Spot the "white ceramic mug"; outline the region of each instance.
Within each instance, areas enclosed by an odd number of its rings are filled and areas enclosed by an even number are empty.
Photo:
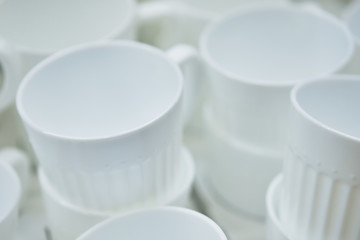
[[[48,56],[58,50],[75,45],[86,42],[103,39],[134,38],[135,33],[136,3],[131,0],[108,0],[102,1],[74,0],[54,1],[50,2],[45,0],[35,0],[31,2],[20,0],[14,0],[10,1],[5,1],[0,7],[0,36],[13,46],[19,56],[21,56],[23,73],[27,72],[33,66],[42,59]]]
[[[177,240],[189,239],[206,240],[227,240],[226,236],[217,224],[207,217],[197,212],[183,208],[167,207],[163,207],[146,210],[138,211],[119,216],[105,221],[93,227],[77,239],[80,240],[97,240],[106,239],[110,240],[121,239],[131,239],[135,240],[148,239],[166,240],[170,239]]]
[[[34,66],[43,59],[57,51],[64,48],[81,43],[94,41],[102,39],[132,39],[136,36],[138,12],[135,0],[106,0],[102,1],[92,0],[72,0],[56,1],[36,0],[32,1],[16,0],[4,1],[0,6],[0,48],[0,73],[2,69],[2,84],[0,87],[0,113],[5,109],[13,108],[13,104],[18,86],[22,77]],[[32,154],[32,150],[27,140],[25,132],[22,125],[9,124],[1,119],[0,125],[6,125],[7,129],[11,134],[12,141],[5,140],[8,146],[16,146],[21,148]],[[18,121],[18,116],[11,116],[10,122],[14,122]],[[151,26],[151,22],[146,25]],[[1,138],[6,138],[3,134]],[[36,157],[31,156],[32,160]]]
[[[207,65],[209,76],[209,100],[215,119],[223,129],[227,133],[245,144],[256,146],[273,151],[282,151],[285,145],[287,124],[287,116],[290,103],[288,96],[291,88],[295,83],[328,75],[341,69],[348,61],[353,53],[354,45],[350,32],[340,21],[333,16],[320,10],[308,7],[295,6],[268,6],[249,8],[235,11],[231,14],[225,15],[208,25],[202,34],[200,41],[200,53]]]
[[[336,76],[301,84],[294,88],[291,94],[292,110],[290,115],[288,147],[284,161],[283,179],[283,193],[281,199],[280,213],[281,221],[290,239],[325,240],[334,240],[357,239],[360,233],[359,225],[360,219],[360,136],[359,126],[360,118],[359,104],[360,100],[360,76]]]
[[[156,48],[140,43],[128,41],[108,41],[77,46],[57,53],[33,68],[24,79],[19,89],[17,97],[17,106],[38,159],[46,175],[58,191],[68,200],[76,205],[101,210],[113,210],[126,203],[161,197],[171,193],[181,148],[182,125],[181,112],[181,99],[183,88],[183,78],[178,66],[165,54]]]
[[[141,34],[142,40],[147,41],[162,32],[161,23],[170,21],[173,16],[163,11],[166,7],[162,2],[137,6],[135,0],[67,0],[57,1],[37,0],[31,1],[17,0],[6,1],[0,5],[0,36],[4,40],[0,40],[0,67],[3,77],[0,89],[0,112],[7,108],[13,103],[20,80],[28,71],[43,59],[60,50],[78,44],[108,39],[132,39],[137,38],[137,32],[141,29],[148,32]],[[31,152],[28,142],[21,126],[8,125],[17,136],[16,145]]]
[[[4,42],[0,42],[0,57],[1,67],[4,72],[3,84],[2,91],[8,95],[11,102],[11,95],[14,96],[16,89],[21,77],[33,67],[38,62],[58,50],[74,45],[85,42],[89,42],[102,39],[116,39],[120,38],[131,39],[134,37],[136,12],[136,6],[134,0],[111,0],[101,1],[73,0],[55,1],[35,0],[30,2],[21,0],[6,1],[0,5],[0,34]],[[1,104],[6,104],[1,98]]]
[[[195,176],[195,172],[194,161],[190,153],[187,149],[183,149],[182,156],[178,169],[179,172],[177,182],[173,187],[175,192],[169,198],[159,199],[156,201],[137,204],[133,204],[130,206],[121,206],[121,208],[116,211],[110,211],[106,212],[102,211],[95,211],[76,206],[67,201],[54,189],[42,170],[39,171],[39,179],[42,191],[46,212],[48,226],[50,230],[52,239],[57,240],[72,240],[77,238],[84,232],[96,224],[112,216],[118,215],[132,210],[160,206],[169,206],[188,207],[191,205],[190,198],[192,192],[192,188]]]
[[[10,166],[5,163],[0,162],[0,239],[9,240],[13,240],[14,238],[17,224],[19,203],[21,196],[21,187],[19,179],[15,171]]]

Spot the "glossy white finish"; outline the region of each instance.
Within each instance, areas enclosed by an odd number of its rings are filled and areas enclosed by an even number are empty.
[[[14,240],[14,236],[17,223],[18,216],[18,212],[19,204],[21,196],[21,187],[19,179],[15,171],[10,166],[5,163],[0,162],[0,224],[0,239],[5,240]]]
[[[360,101],[360,76],[337,76],[298,85],[291,93],[292,108],[290,122],[288,147],[286,152],[284,170],[284,189],[281,201],[280,217],[284,227],[291,239],[324,240],[357,240],[360,233],[360,137],[360,113],[358,105]]]
[[[121,206],[118,210],[108,212],[94,211],[80,207],[75,206],[71,203],[67,201],[53,188],[41,169],[39,172],[39,178],[42,189],[47,218],[53,239],[56,240],[73,240],[79,236],[88,229],[94,225],[109,217],[136,209],[167,205],[183,207],[190,207],[190,200],[195,174],[194,160],[188,150],[184,149],[182,153],[182,158],[177,169],[178,173],[175,185],[171,186],[174,190],[172,195],[167,198],[153,200],[152,202],[140,203],[135,203],[125,206]]]
[[[280,206],[280,202],[283,184],[283,179],[282,175],[277,175],[273,180],[269,186],[266,197],[267,217],[267,233],[266,240],[289,240],[289,238],[287,237],[282,224],[280,221],[279,212]]]
[[[195,187],[196,195],[198,196],[199,200],[198,204],[200,204],[202,210],[222,228],[229,239],[236,240],[248,239],[255,240],[263,240],[265,236],[265,224],[264,219],[260,219],[243,212],[242,209],[235,208],[222,200],[220,192],[218,193],[211,183],[211,178],[203,171],[205,166],[198,165],[197,177]],[[198,162],[203,160],[197,159]],[[208,159],[202,159],[206,161]]]
[[[136,240],[151,239],[166,240],[170,239],[177,240],[189,239],[206,240],[226,240],[227,238],[221,229],[209,218],[199,213],[189,209],[169,207],[161,207],[163,208],[158,208],[133,212],[107,220],[97,225],[78,238],[78,240],[99,240],[106,239],[110,240],[121,239],[129,239]]]
[[[170,60],[164,53],[157,49],[141,43],[126,41],[113,42],[109,41],[78,46],[54,54],[38,65],[25,77],[18,91],[17,100],[18,111],[23,121],[39,162],[52,185],[69,201],[79,206],[101,210],[113,210],[127,203],[166,196],[172,192],[171,186],[175,180],[181,146],[181,98],[183,86],[182,75],[177,65]]]
[[[66,0],[58,1],[36,0],[32,1],[20,0],[7,0],[0,4],[0,35],[2,39],[0,42],[0,67],[3,72],[2,86],[0,86],[0,113],[4,109],[8,107],[14,102],[18,85],[25,74],[33,67],[42,60],[57,51],[70,46],[103,39],[134,39],[137,27],[136,20],[137,15],[136,4],[135,0],[105,0],[101,1],[93,0]],[[15,126],[11,125],[10,129],[17,134],[18,146],[24,147],[28,152],[32,152],[22,126]]]
[[[281,171],[282,165],[282,154],[277,152],[266,151],[260,148],[249,146],[242,142],[223,132],[217,122],[215,122],[214,116],[210,108],[206,107],[204,110],[204,116],[206,137],[208,152],[207,167],[211,182],[216,191],[223,200],[235,208],[240,209],[250,215],[254,215],[260,218],[264,218],[266,214],[265,207],[265,194],[270,181]]]
[[[216,120],[228,134],[251,145],[257,146],[274,151],[282,151],[285,145],[287,124],[287,116],[290,105],[288,94],[295,83],[328,75],[340,70],[349,60],[355,47],[349,30],[337,19],[328,13],[310,10],[299,6],[264,6],[238,10],[222,17],[207,26],[200,39],[200,48],[201,54],[208,67],[210,84],[209,89],[210,93],[209,98]]]
[[[6,163],[12,167],[14,167],[13,168],[17,174],[21,183],[21,186],[23,197],[22,201],[25,201],[26,195],[28,189],[28,185],[30,180],[29,176],[30,174],[30,160],[28,156],[22,151],[19,149],[11,147],[6,147],[8,148],[4,148],[0,149],[0,162]]]
[[[135,2],[131,0],[106,0],[101,2],[94,0],[67,0],[51,2],[44,0],[35,0],[30,2],[22,0],[11,0],[3,3],[0,7],[0,34],[9,44],[13,45],[22,59],[24,73],[42,59],[58,50],[78,44],[103,39],[132,38],[132,34],[136,11],[135,6]]]

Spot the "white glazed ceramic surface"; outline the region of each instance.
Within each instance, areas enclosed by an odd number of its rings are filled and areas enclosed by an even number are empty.
[[[59,50],[74,45],[104,39],[133,39],[137,28],[136,19],[137,15],[136,8],[136,2],[133,0],[105,0],[101,1],[93,0],[66,0],[58,1],[36,0],[32,1],[16,0],[11,0],[0,3],[0,70],[3,74],[2,84],[0,84],[0,112],[9,107],[14,102],[17,89],[22,77],[34,66],[42,60]],[[28,152],[32,152],[22,125],[8,125],[10,131],[15,133],[11,136],[16,138],[16,146],[24,148]],[[17,121],[19,116],[15,116],[12,120]]]
[[[360,101],[360,76],[337,76],[298,85],[292,92],[291,98],[293,107],[291,112],[289,134],[288,148],[286,152],[284,170],[284,189],[281,201],[281,220],[291,239],[296,240],[300,239],[315,240],[354,240],[359,238],[360,230],[360,134],[359,127],[360,113],[358,105]]]
[[[166,207],[152,209],[133,212],[107,220],[95,226],[77,239],[80,240],[100,240],[105,239],[109,240],[122,239],[127,239],[138,240],[149,239],[166,240],[170,239],[177,240],[189,239],[206,240],[226,240],[227,238],[219,226],[206,216],[192,210],[182,208]]]
[[[245,141],[249,144],[272,150],[282,151],[286,141],[287,116],[290,105],[288,96],[291,88],[295,83],[328,75],[339,70],[347,63],[351,56],[354,48],[353,40],[349,31],[338,19],[328,13],[310,10],[296,6],[265,6],[239,10],[222,17],[209,25],[204,31],[200,40],[200,52],[209,69],[210,89],[209,100],[216,120],[228,134],[233,136],[241,141]]]
[[[110,41],[78,46],[60,52],[47,59],[30,71],[21,84],[17,97],[17,106],[40,164],[53,186],[69,201],[79,206],[101,210],[113,210],[127,203],[166,196],[172,193],[172,186],[175,179],[181,147],[181,100],[183,81],[179,68],[161,51],[144,44],[126,41]]]
[[[19,204],[21,196],[21,187],[19,179],[15,171],[10,166],[5,163],[0,162],[0,239],[5,240],[14,240],[14,238],[17,222],[18,216],[18,212]]]
[[[187,149],[184,149],[182,153],[183,154],[181,160],[177,169],[178,173],[175,185],[171,186],[174,190],[172,195],[167,198],[159,199],[153,202],[133,203],[131,205],[123,206],[116,211],[107,212],[95,211],[75,206],[67,201],[54,189],[42,170],[39,171],[39,178],[42,189],[48,223],[54,240],[73,240],[95,224],[109,217],[135,209],[166,205],[185,207],[189,207],[191,199],[190,198],[195,175],[195,170],[194,161],[191,155]]]
[[[25,73],[33,66],[42,59],[58,50],[78,44],[102,39],[133,38],[133,28],[136,10],[134,1],[130,0],[106,0],[101,2],[94,0],[67,0],[52,2],[44,0],[35,0],[30,2],[21,0],[5,1],[0,7],[0,36],[15,48],[17,53],[21,56],[23,68],[23,73]]]
[[[241,210],[229,205],[220,198],[220,194],[216,192],[216,191],[212,185],[209,177],[202,171],[204,167],[198,166],[197,167],[201,171],[197,171],[197,175],[195,188],[196,194],[199,199],[199,203],[204,212],[218,224],[222,228],[229,239],[236,240],[248,239],[251,240],[263,240],[265,235],[265,224],[263,220],[248,215]]]
[[[28,156],[22,151],[16,148],[10,147],[6,147],[8,148],[4,148],[0,149],[0,162],[6,163],[12,167],[13,167],[19,178],[21,185],[22,192],[23,196],[22,201],[25,201],[29,183],[30,179],[30,160]]]
[[[266,240],[289,240],[285,233],[279,217],[280,202],[282,190],[283,179],[281,175],[277,175],[273,180],[269,186],[266,197],[267,217],[267,233]]]
[[[218,124],[214,121],[214,117],[210,108],[205,107],[204,112],[204,117],[206,124],[206,137],[208,153],[207,166],[210,179],[217,193],[230,205],[250,214],[262,218],[266,216],[265,205],[265,194],[268,186],[273,177],[281,171],[282,163],[282,153],[278,152],[264,151],[263,149],[249,146],[241,142],[222,132]]]

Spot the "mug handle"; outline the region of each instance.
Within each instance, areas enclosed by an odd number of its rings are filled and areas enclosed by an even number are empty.
[[[212,13],[191,8],[191,7],[184,3],[173,1],[159,1],[141,3],[138,8],[139,33],[138,37],[140,41],[165,49],[177,42],[177,39],[181,39],[185,35],[194,35],[193,28],[197,29],[214,19],[217,15]],[[168,31],[172,34],[163,34]]]
[[[4,148],[0,150],[0,161],[5,163],[13,168],[17,174],[19,178],[21,184],[23,196],[26,193],[28,186],[30,174],[30,160],[28,156],[22,151],[16,148],[10,147],[6,148]]]
[[[152,45],[158,45],[159,39],[163,30],[161,27],[162,24],[171,24],[178,20],[185,22],[188,24],[204,25],[216,17],[216,15],[191,9],[190,7],[180,2],[168,1],[156,1],[140,4],[139,10],[140,40]],[[167,50],[167,53],[170,58],[179,65],[183,73],[184,79],[183,104],[183,124],[189,123],[189,122],[194,113],[200,106],[204,95],[202,79],[203,74],[202,61],[201,61],[197,50],[192,46],[184,44],[178,44]],[[182,34],[182,32],[178,32],[177,34]]]
[[[0,77],[0,112],[7,108],[11,104],[14,102],[18,86],[20,82],[21,70],[20,61],[18,56],[9,44],[4,41],[5,40],[0,39],[0,73],[2,74]]]
[[[195,47],[188,45],[183,44],[179,44],[170,48],[166,53],[171,59],[173,61],[178,64],[183,74],[184,83],[183,98],[183,124],[189,123],[191,118],[201,105],[203,98],[204,93],[203,89],[204,85],[203,81],[204,71],[201,59],[199,54]]]

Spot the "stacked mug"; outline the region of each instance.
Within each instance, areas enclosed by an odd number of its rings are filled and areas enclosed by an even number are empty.
[[[265,196],[267,187],[271,180],[281,170],[284,148],[285,150],[290,103],[289,95],[292,88],[296,83],[329,75],[340,70],[348,63],[353,51],[353,41],[347,28],[335,17],[311,5],[266,6],[237,10],[216,20],[207,26],[200,39],[200,52],[206,64],[209,82],[209,95],[204,109],[205,135],[207,142],[207,167],[208,183],[218,201],[229,209],[235,209],[255,219],[265,219]]]
[[[100,2],[96,0],[68,0],[51,2],[44,0],[35,0],[30,2],[21,0],[3,1],[0,6],[0,75],[1,80],[0,97],[0,131],[1,137],[0,146],[17,146],[31,152],[23,127],[18,118],[14,105],[14,100],[18,86],[25,74],[43,59],[62,49],[79,44],[102,40],[133,39],[143,38],[150,41],[160,30],[160,23],[169,21],[172,16],[170,11],[163,11],[165,6],[161,2],[138,6],[135,0],[106,0]],[[141,34],[138,32],[146,32]]]
[[[0,6],[0,36],[2,40],[0,42],[0,55],[3,78],[0,96],[0,111],[2,111],[2,105],[6,105],[7,111],[12,112],[14,108],[13,104],[18,86],[23,76],[40,61],[55,52],[63,48],[77,44],[102,39],[130,39],[134,38],[135,34],[136,2],[132,0],[116,1],[111,0],[102,2],[81,0],[71,1],[68,0],[51,2],[40,0],[31,1],[15,0],[13,1],[4,1]],[[9,116],[11,124],[6,125],[7,131],[11,131],[11,138],[16,138],[11,142],[7,141],[11,146],[15,144],[21,148],[31,152],[31,149],[27,142],[23,128],[21,124],[15,124],[17,117],[16,113]],[[94,17],[94,11],[98,14],[103,16]]]
[[[354,76],[340,75],[300,84],[294,88],[291,94],[292,108],[289,123],[289,134],[282,178],[278,177],[271,185],[268,192],[268,222],[269,226],[268,239],[295,240],[301,239],[316,240],[355,240],[360,238],[360,165],[359,161],[360,153],[360,139],[358,123],[360,119],[358,105],[360,101],[359,95],[360,87],[360,76]]]
[[[43,193],[50,229],[54,239],[74,239],[94,224],[112,215],[131,210],[169,204],[183,206],[188,205],[194,173],[193,160],[188,151],[182,147],[182,104],[183,78],[179,67],[163,52],[145,44],[129,41],[104,41],[84,44],[60,51],[40,63],[27,74],[20,85],[17,96],[17,107],[40,165],[39,178]]]

